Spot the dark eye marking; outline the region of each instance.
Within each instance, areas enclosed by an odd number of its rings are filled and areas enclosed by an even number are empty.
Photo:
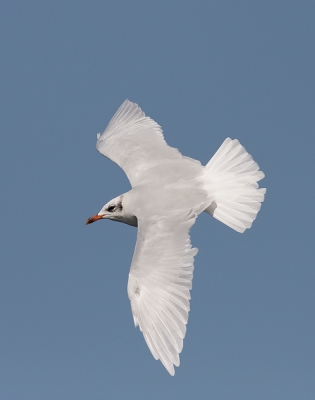
[[[110,205],[107,210],[109,212],[113,212],[116,208],[116,206],[114,205]]]

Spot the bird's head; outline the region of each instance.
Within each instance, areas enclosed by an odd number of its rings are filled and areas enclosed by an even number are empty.
[[[98,220],[103,219],[108,219],[116,221],[125,223],[133,226],[137,226],[137,220],[135,216],[131,216],[126,213],[123,207],[123,195],[120,195],[107,203],[103,206],[99,213],[87,219],[86,224],[90,224]]]
[[[110,219],[114,220],[118,218],[116,217],[122,216],[122,209],[123,211],[122,202],[122,196],[120,196],[113,199],[109,202],[104,205],[98,214],[94,215],[87,220],[85,224],[89,224],[94,222],[100,219]]]

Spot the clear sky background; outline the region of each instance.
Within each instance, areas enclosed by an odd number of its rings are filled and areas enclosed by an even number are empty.
[[[314,315],[315,293],[314,231],[315,71],[315,1],[137,1],[14,1],[2,0],[0,8],[1,120],[0,172],[1,176],[0,398],[4,400],[199,399],[232,400],[313,400],[315,391],[315,328]],[[136,238],[136,228],[103,220],[87,227],[84,222],[110,199],[129,190],[129,182],[118,166],[95,151],[96,133],[101,132],[126,97],[137,103],[162,126],[168,143],[205,164],[227,136],[238,138],[259,164],[267,176],[261,183],[267,190],[266,200],[252,228],[243,234],[237,233],[205,214],[201,215],[191,232],[192,242],[199,250],[195,265],[190,318],[180,365],[174,378],[152,357],[139,330],[134,328],[126,290],[129,268]]]

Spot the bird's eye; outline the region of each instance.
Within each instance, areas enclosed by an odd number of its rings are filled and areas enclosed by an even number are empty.
[[[107,211],[112,212],[115,210],[116,206],[114,205],[112,205],[108,207]]]

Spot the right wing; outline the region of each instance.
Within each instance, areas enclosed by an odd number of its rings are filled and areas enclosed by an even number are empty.
[[[190,290],[192,286],[194,257],[198,250],[191,247],[189,230],[194,223],[196,218],[195,213],[187,213],[180,216],[161,218],[138,219],[138,230],[137,241],[129,275],[128,288],[128,295],[131,302],[131,307],[135,325],[139,327],[154,358],[160,360],[170,374],[175,375],[174,367],[179,365],[179,354],[182,350],[189,310]]]
[[[149,169],[156,166],[165,164],[171,161],[184,159],[178,150],[167,145],[165,141],[161,127],[153,120],[146,116],[138,105],[127,100],[125,100],[113,117],[102,134],[98,134],[96,147],[99,152],[119,165],[124,171],[133,187],[139,182],[143,183],[146,179]]]

